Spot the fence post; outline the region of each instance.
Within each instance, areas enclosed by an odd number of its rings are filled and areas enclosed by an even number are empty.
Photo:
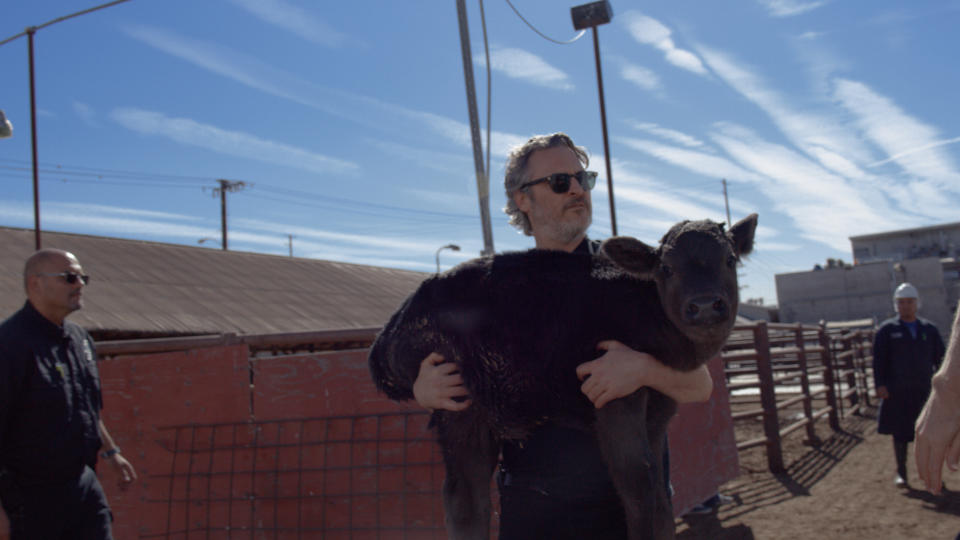
[[[831,345],[826,329],[826,325],[825,321],[821,321],[819,325],[818,334],[820,344],[822,349],[821,356],[821,362],[824,367],[823,378],[823,383],[826,388],[826,398],[827,404],[830,409],[828,414],[830,426],[832,430],[836,431],[840,430],[836,393],[834,386],[835,385]]]
[[[858,356],[860,360],[860,367],[857,373],[862,377],[863,395],[863,401],[866,406],[871,406],[869,395],[869,378],[867,375],[867,360],[865,352],[868,345],[871,349],[871,363],[872,361],[872,332],[861,331],[858,349]]]
[[[771,472],[776,473],[784,472],[782,452],[779,430],[778,414],[771,362],[770,345],[766,321],[758,321],[754,329],[754,342],[757,354],[757,372],[759,381],[761,402],[764,411],[763,416],[764,431],[767,439],[767,453],[768,465]]]
[[[842,340],[844,352],[850,351],[852,354],[846,355],[843,363],[846,374],[845,378],[848,389],[854,389],[855,391],[850,393],[849,400],[850,409],[854,411],[859,410],[859,387],[857,379],[856,344],[857,332],[849,332],[843,334],[843,340]]]
[[[805,348],[805,341],[803,324],[798,322],[794,331],[795,337],[795,344],[798,349],[797,355],[798,365],[800,372],[800,379],[801,391],[804,397],[803,404],[803,409],[804,415],[807,421],[806,427],[807,437],[807,442],[811,444],[817,444],[819,439],[816,433],[813,418],[812,403],[812,399],[809,382],[808,365]]]

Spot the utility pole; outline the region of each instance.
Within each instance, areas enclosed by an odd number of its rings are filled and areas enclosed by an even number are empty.
[[[484,170],[482,147],[480,137],[479,124],[473,73],[473,64],[469,36],[465,0],[457,0],[456,4],[458,16],[468,107],[478,192],[484,248],[482,255],[492,255],[494,250],[489,208],[489,182],[488,171]]]
[[[289,256],[293,258],[293,245],[292,241],[293,239],[293,235],[291,234],[287,234],[288,238]]]
[[[215,197],[219,195],[221,200],[222,250],[226,251],[228,248],[227,218],[226,193],[239,191],[252,184],[241,181],[231,181],[224,179],[218,179],[219,187],[213,188],[211,194]]]
[[[728,199],[727,192],[727,181],[724,179],[722,179],[723,191],[724,198],[726,211],[727,223],[728,228],[732,226],[731,218]]]

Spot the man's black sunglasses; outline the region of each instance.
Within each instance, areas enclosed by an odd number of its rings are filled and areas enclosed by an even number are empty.
[[[89,283],[90,279],[90,276],[85,274],[80,274],[72,272],[62,272],[58,273],[40,273],[34,274],[40,276],[59,277],[63,277],[68,284],[75,284],[78,279],[85,285]]]
[[[564,173],[556,173],[549,176],[527,182],[521,185],[518,189],[519,191],[540,183],[547,182],[554,193],[563,194],[569,191],[571,184],[571,179],[576,179],[584,191],[589,191],[594,187],[598,173],[594,171],[581,170],[574,174]]]

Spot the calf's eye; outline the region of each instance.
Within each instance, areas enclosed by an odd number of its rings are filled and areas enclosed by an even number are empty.
[[[661,272],[664,278],[668,278],[672,276],[673,275],[673,271],[671,267],[666,265],[662,265],[661,268]]]

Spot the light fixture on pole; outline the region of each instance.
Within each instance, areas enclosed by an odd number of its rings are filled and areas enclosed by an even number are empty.
[[[439,256],[440,252],[444,249],[449,249],[455,251],[460,251],[460,246],[453,244],[449,244],[439,248],[436,252],[436,259],[437,273],[441,272],[440,271],[440,267]]]
[[[214,237],[204,237],[197,240],[197,244],[202,245],[208,242],[222,243],[221,242],[221,240]]]
[[[0,139],[8,138],[12,137],[13,133],[13,128],[12,124],[6,117],[4,111],[0,108]]]
[[[608,138],[603,85],[597,26],[611,22],[613,12],[608,0],[603,0],[570,8],[575,30],[581,30],[592,27],[600,107],[604,151],[606,166],[612,235],[616,236],[617,232],[612,175]]]

